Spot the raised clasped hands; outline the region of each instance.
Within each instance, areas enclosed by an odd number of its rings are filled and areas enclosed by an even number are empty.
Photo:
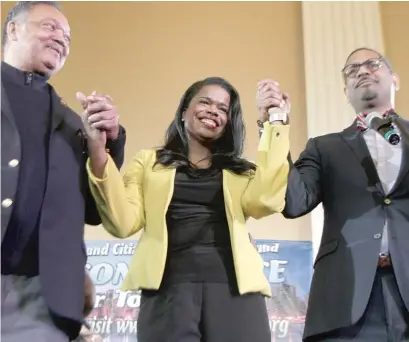
[[[281,91],[279,83],[273,80],[269,79],[261,80],[257,85],[256,102],[259,115],[259,120],[263,122],[267,121],[269,117],[268,111],[272,108],[277,108],[288,114],[290,113],[291,103],[290,105],[289,95]]]
[[[112,98],[108,95],[104,95],[98,94],[94,91],[89,97],[79,91],[76,95],[76,97],[84,110],[82,117],[84,126],[87,136],[88,144],[92,143],[94,147],[105,148],[107,140],[114,140],[118,137],[119,131],[119,117],[117,109],[113,102]]]

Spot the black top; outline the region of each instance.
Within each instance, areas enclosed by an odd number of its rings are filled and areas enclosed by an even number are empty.
[[[47,176],[47,159],[49,140],[50,116],[51,101],[50,90],[46,78],[36,74],[22,71],[2,62],[1,72],[2,80],[5,89],[20,137],[22,153],[19,163],[19,180],[11,218],[1,247],[2,267],[2,274],[38,275],[38,223],[45,191]]]
[[[164,282],[227,282],[235,278],[229,231],[225,210],[223,190],[223,179],[222,172],[209,169],[196,169],[193,174],[184,168],[178,168],[176,175],[173,196],[166,216],[168,231],[168,255],[164,278]]]

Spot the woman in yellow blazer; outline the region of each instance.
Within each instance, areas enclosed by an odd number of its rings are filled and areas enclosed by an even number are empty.
[[[209,78],[190,85],[182,98],[174,119],[168,129],[164,146],[157,150],[143,150],[135,156],[122,177],[104,148],[105,134],[94,127],[94,115],[85,112],[85,124],[90,141],[88,145],[90,158],[87,164],[92,194],[95,198],[104,228],[116,237],[125,238],[143,230],[139,243],[131,260],[129,272],[122,286],[122,290],[143,290],[138,321],[138,342],[269,342],[271,337],[264,296],[271,296],[271,289],[264,273],[263,260],[251,243],[246,228],[247,217],[260,218],[283,211],[289,168],[287,157],[289,150],[289,126],[270,124],[263,114],[264,130],[259,145],[257,166],[241,158],[245,133],[239,94],[228,82],[220,78]],[[272,92],[269,101],[274,105],[279,93]]]

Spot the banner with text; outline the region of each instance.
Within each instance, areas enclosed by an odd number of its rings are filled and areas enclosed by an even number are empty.
[[[96,288],[96,302],[94,310],[88,317],[88,322],[93,332],[101,336],[104,342],[137,342],[136,334],[140,300],[140,291],[130,292],[120,292],[119,288],[128,270],[130,260],[138,241],[128,241],[108,240],[106,241],[86,241],[88,259],[87,268]],[[310,284],[312,275],[312,242],[288,241],[256,240],[258,250],[264,260],[265,274],[271,285],[273,296],[266,299],[270,320],[271,342],[285,341],[292,342],[301,342]]]

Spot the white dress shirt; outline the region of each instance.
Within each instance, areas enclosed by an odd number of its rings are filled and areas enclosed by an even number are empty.
[[[387,196],[392,189],[397,179],[400,169],[402,161],[402,141],[397,145],[391,145],[379,134],[373,130],[368,130],[362,133],[375,166],[385,194]],[[380,253],[383,254],[389,254],[388,241],[388,222],[385,220]]]

